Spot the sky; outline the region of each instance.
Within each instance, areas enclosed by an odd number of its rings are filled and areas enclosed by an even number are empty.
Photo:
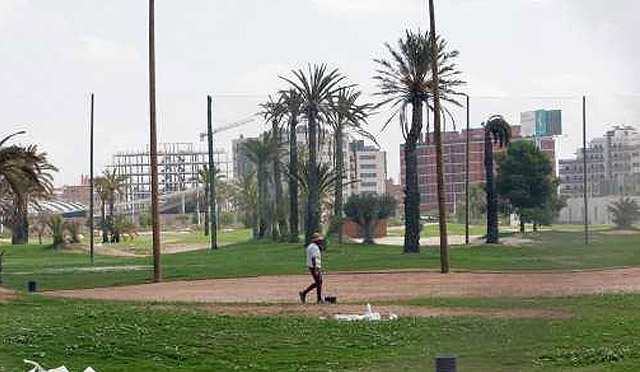
[[[160,142],[199,142],[198,134],[206,128],[206,94],[214,96],[214,123],[221,126],[247,117],[258,111],[257,104],[286,85],[278,76],[311,63],[326,63],[341,70],[353,84],[358,84],[367,100],[377,101],[373,58],[388,58],[384,43],[394,44],[406,29],[427,29],[427,0],[156,0],[158,128]],[[560,157],[572,156],[581,141],[581,95],[587,95],[588,137],[600,135],[613,124],[640,126],[640,45],[636,39],[640,2],[633,0],[436,0],[437,28],[452,48],[461,51],[457,63],[467,84],[463,90],[471,95],[471,125],[476,128],[490,114],[502,114],[513,124],[518,124],[520,111],[539,109],[562,109],[565,132],[556,145]],[[148,142],[147,0],[0,0],[0,137],[21,129],[28,132],[15,141],[39,144],[58,168],[55,184],[78,184],[81,174],[88,174],[89,93],[96,94],[96,167],[98,171],[110,162],[112,153],[144,148]],[[378,136],[382,148],[388,152],[389,176],[397,180],[399,172],[399,146],[403,139],[395,121],[381,133],[387,114],[382,112],[369,120],[370,131]],[[255,135],[266,128],[257,121],[217,136],[217,146],[230,150],[230,140],[240,135]],[[457,130],[464,124],[463,112],[455,109]]]

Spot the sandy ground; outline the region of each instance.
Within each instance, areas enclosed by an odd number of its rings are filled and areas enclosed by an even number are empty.
[[[465,308],[437,308],[414,306],[385,305],[381,306],[373,306],[373,311],[380,313],[383,319],[387,319],[391,313],[401,317],[438,317],[445,316],[450,317],[467,316],[497,318],[530,318],[565,319],[571,316],[571,314],[559,311],[538,309],[487,309]],[[366,310],[365,306],[359,305],[291,305],[279,304],[277,305],[202,305],[197,309],[217,314],[239,316],[302,316],[319,318],[331,318],[335,315],[342,314],[363,314]]]
[[[15,297],[14,292],[0,287],[0,303],[4,303],[14,298]]]
[[[532,273],[455,273],[444,275],[434,272],[337,273],[325,276],[325,293],[337,295],[340,303],[355,302],[368,302],[433,297],[523,297],[577,295],[630,292],[640,292],[640,267],[614,270],[595,271]],[[141,285],[47,292],[50,296],[133,301],[224,303],[294,303],[298,301],[298,291],[310,283],[310,278],[305,275],[269,276],[231,279],[179,281]]]

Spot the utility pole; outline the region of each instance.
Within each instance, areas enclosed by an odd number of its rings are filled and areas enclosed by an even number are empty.
[[[469,180],[470,172],[469,168],[470,148],[470,98],[468,94],[464,94],[466,98],[466,145],[465,168],[465,233],[465,244],[469,245],[470,241],[469,232],[469,213],[470,209],[469,204],[470,199],[469,192]]]
[[[449,273],[448,249],[446,195],[444,180],[444,168],[442,142],[441,127],[441,108],[439,88],[439,75],[437,59],[438,53],[436,42],[436,32],[435,19],[434,0],[429,0],[430,32],[430,52],[436,63],[432,63],[433,94],[434,110],[434,140],[436,148],[436,161],[437,183],[438,202],[439,218],[440,252],[441,273]]]
[[[155,0],[149,0],[149,78],[150,120],[150,143],[151,189],[151,205],[152,231],[152,237],[154,276],[154,282],[162,282],[161,259],[160,230],[158,195],[158,172],[157,145],[156,100],[156,76],[155,53]]]
[[[209,207],[211,229],[210,233],[211,239],[211,249],[217,249],[217,228],[216,205],[215,171],[213,139],[212,108],[212,98],[209,94],[207,97],[207,119],[208,141],[209,171],[209,187],[210,191],[209,200]]]
[[[587,167],[587,151],[586,118],[586,96],[583,96],[582,104],[583,128],[583,186],[584,208],[584,233],[585,245],[589,245],[589,224],[588,201],[588,189],[587,174],[588,176]]]
[[[94,265],[94,93],[91,93],[90,98],[90,168],[89,191],[89,224],[90,246],[90,261],[91,265]]]

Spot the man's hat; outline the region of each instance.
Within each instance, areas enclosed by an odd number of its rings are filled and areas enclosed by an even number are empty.
[[[319,241],[324,240],[324,238],[321,234],[317,233],[314,233],[311,238],[312,241]]]

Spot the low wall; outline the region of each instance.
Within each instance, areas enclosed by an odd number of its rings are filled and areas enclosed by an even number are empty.
[[[345,220],[343,227],[343,235],[348,237],[352,239],[359,239],[363,238],[363,234],[359,225],[349,220]],[[387,236],[387,219],[378,222],[374,232],[374,238],[381,238]]]

